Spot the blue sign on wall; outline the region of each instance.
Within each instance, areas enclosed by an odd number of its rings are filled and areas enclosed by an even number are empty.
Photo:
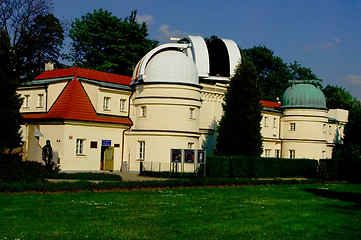
[[[111,140],[102,140],[102,146],[111,146]]]

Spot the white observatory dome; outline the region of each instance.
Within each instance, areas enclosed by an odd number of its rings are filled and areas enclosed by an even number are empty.
[[[168,50],[162,51],[157,54],[150,59],[145,69],[145,73],[144,82],[147,83],[153,82],[162,83],[171,83],[192,84],[199,85],[198,72],[195,64],[192,59],[186,56],[183,52],[177,50]]]

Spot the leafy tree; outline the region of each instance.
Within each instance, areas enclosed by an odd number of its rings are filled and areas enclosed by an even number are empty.
[[[276,102],[277,98],[281,99],[284,92],[289,86],[289,80],[296,79],[304,80],[305,79],[312,79],[321,80],[308,68],[303,67],[295,61],[294,63],[288,64],[284,63],[280,57],[274,55],[273,51],[264,46],[254,46],[253,48],[245,49],[241,49],[242,59],[247,58],[253,63],[256,68],[259,78],[260,89],[262,90],[263,94],[262,99]]]
[[[0,29],[2,29],[9,35],[10,39],[11,52],[14,54],[13,68],[16,69],[16,73],[21,77],[22,81],[32,80],[34,76],[38,74],[43,70],[45,62],[50,61],[58,65],[58,59],[63,41],[64,37],[64,33],[61,22],[50,13],[53,4],[51,0],[4,0],[0,2]]]
[[[23,80],[24,81],[28,81],[33,79],[42,72],[44,71],[45,62],[51,62],[56,65],[60,65],[58,60],[64,38],[64,31],[59,20],[52,14],[47,15],[38,15],[27,30],[22,35],[17,46],[18,64],[18,72]]]
[[[17,76],[14,70],[13,65],[14,60],[10,45],[10,38],[5,30],[1,30],[0,41],[0,110],[0,126],[2,127],[2,131],[0,135],[0,154],[6,149],[11,149],[19,146],[20,142],[20,135],[19,131],[20,127],[21,116],[19,112],[20,106],[21,108],[22,101],[16,93],[16,89],[18,86]]]
[[[328,109],[329,108],[339,108],[343,109],[350,110],[352,104],[356,103],[357,101],[348,91],[341,87],[329,85],[328,84],[325,88],[321,88],[325,96]]]
[[[208,37],[204,38],[204,41],[207,43],[213,41],[211,40],[219,39],[219,37],[215,35],[210,36],[212,37],[206,38]]]
[[[132,11],[131,16],[123,20],[112,15],[110,12],[100,9],[81,17],[81,19],[77,19],[72,23],[69,35],[72,40],[72,47],[68,59],[72,60],[76,66],[120,74],[131,75],[136,64],[144,55],[159,43],[153,40],[147,39],[148,31],[146,23],[138,24],[136,21],[136,11]]]
[[[296,61],[295,61],[287,66],[290,72],[290,75],[291,79],[296,80],[318,80],[318,82],[322,82],[322,79],[320,79],[314,74],[310,68],[303,67]]]
[[[345,179],[361,181],[361,177],[360,173],[361,169],[361,103],[358,101],[354,101],[350,107],[348,121],[345,127],[344,136],[344,145],[337,151],[340,151],[340,170],[341,176]]]
[[[11,38],[11,45],[15,49],[20,39],[22,34],[27,31],[30,26],[38,15],[44,15],[49,14],[52,8],[53,4],[51,0],[0,0],[0,29],[3,29]]]
[[[216,148],[217,155],[234,155],[259,156],[262,152],[262,140],[260,122],[262,118],[261,112],[263,107],[260,104],[260,89],[258,83],[258,77],[257,72],[252,63],[245,58],[242,63],[236,68],[235,73],[231,78],[229,86],[225,95],[225,102],[223,106],[224,114],[220,122],[219,127]]]

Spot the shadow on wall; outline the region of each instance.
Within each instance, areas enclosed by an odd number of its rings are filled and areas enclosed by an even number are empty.
[[[340,133],[340,131],[338,127],[336,127],[336,132],[333,142],[336,144],[342,144],[342,139]]]
[[[202,145],[202,149],[205,150],[207,155],[213,155],[215,150],[216,144],[217,135],[218,135],[217,131],[218,125],[216,120],[213,120],[211,124],[209,125],[208,129],[208,133],[203,141]]]

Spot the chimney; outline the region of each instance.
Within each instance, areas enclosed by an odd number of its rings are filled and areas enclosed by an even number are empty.
[[[46,62],[48,63],[45,63],[45,71],[54,70],[54,64],[50,62]]]

